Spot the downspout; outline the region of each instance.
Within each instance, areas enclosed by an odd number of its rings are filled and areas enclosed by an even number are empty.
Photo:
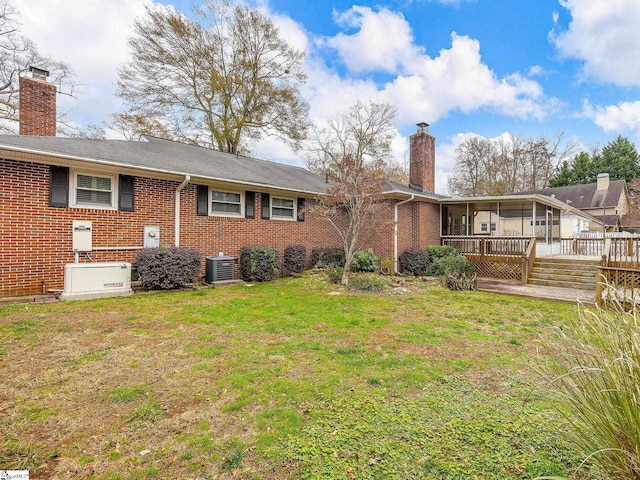
[[[185,175],[185,178],[181,184],[177,187],[175,195],[175,219],[174,223],[175,227],[174,236],[174,243],[175,247],[180,247],[180,193],[183,188],[189,183],[190,179],[190,175]]]
[[[394,249],[393,253],[394,261],[394,273],[398,273],[398,267],[397,263],[398,255],[398,207],[403,204],[413,201],[415,199],[415,195],[412,194],[411,197],[403,201],[396,203],[394,207]]]

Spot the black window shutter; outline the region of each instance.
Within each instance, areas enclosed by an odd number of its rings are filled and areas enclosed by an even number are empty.
[[[262,213],[261,218],[264,219],[269,219],[270,217],[270,195],[266,193],[262,193],[261,195],[262,205]]]
[[[251,219],[255,218],[255,192],[249,191],[245,191],[245,218]]]
[[[197,216],[204,216],[208,215],[208,199],[209,195],[207,186],[197,185]]]
[[[297,221],[302,222],[306,221],[305,220],[305,214],[304,210],[305,202],[305,198],[299,197],[297,200]]]
[[[130,212],[134,211],[134,177],[127,175],[119,175],[119,189],[118,194],[119,198],[118,207],[120,211]]]
[[[69,168],[66,167],[50,166],[49,198],[49,206],[54,207],[68,207],[69,189]]]

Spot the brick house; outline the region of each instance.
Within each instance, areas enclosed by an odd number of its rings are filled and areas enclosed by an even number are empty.
[[[152,227],[158,233],[160,246],[179,246],[195,248],[205,256],[223,254],[236,257],[241,247],[248,245],[271,245],[282,251],[289,245],[305,245],[306,249],[341,246],[336,232],[325,221],[303,212],[304,202],[324,193],[327,185],[320,177],[302,168],[217,151],[152,137],[136,141],[59,138],[55,135],[55,90],[46,81],[46,73],[35,69],[31,78],[21,78],[21,91],[32,97],[21,101],[21,135],[0,135],[0,169],[3,185],[0,195],[0,296],[36,294],[63,289],[64,265],[75,262],[133,261],[137,251],[145,245],[146,228]],[[396,257],[406,249],[440,243],[440,196],[434,193],[434,138],[421,128],[410,139],[410,186],[388,182],[385,191],[388,226],[380,230],[369,246],[381,257]],[[74,253],[72,243],[73,222],[92,222],[92,247],[90,253]]]

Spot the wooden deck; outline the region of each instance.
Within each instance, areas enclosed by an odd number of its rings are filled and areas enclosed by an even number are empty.
[[[595,291],[570,288],[551,287],[531,285],[526,285],[519,282],[485,278],[480,278],[478,281],[478,289],[483,291],[532,298],[556,301],[575,304],[580,303],[584,305],[595,306],[596,302]]]

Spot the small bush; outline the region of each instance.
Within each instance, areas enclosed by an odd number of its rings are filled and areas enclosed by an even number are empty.
[[[254,246],[250,247],[242,247],[239,252],[240,276],[245,281],[267,282],[271,280],[277,276],[279,272],[278,266],[279,258],[279,252],[275,247],[263,246]]]
[[[456,248],[448,246],[443,246],[436,245],[432,246],[427,246],[426,248],[430,261],[433,262],[438,259],[443,257],[460,255],[460,252]]]
[[[304,270],[306,262],[306,247],[302,245],[295,246],[290,246],[285,248],[283,255],[283,265],[289,272],[294,273],[302,273]]]
[[[449,247],[436,247],[436,250],[431,250],[435,247],[427,247],[427,251],[434,251],[436,256],[435,258],[430,256],[431,262],[427,271],[428,276],[429,275],[441,277],[457,271],[460,276],[463,272],[467,275],[472,275],[475,271],[473,265],[456,249]]]
[[[380,269],[379,259],[374,253],[372,248],[365,251],[359,251],[355,253],[351,266],[351,270],[353,273],[364,272],[378,273]]]
[[[327,272],[328,280],[332,283],[337,284],[341,283],[344,271],[343,267],[332,264],[327,267],[326,272]]]
[[[311,255],[311,263],[313,267],[324,268],[332,264],[343,267],[345,263],[344,249],[337,247],[335,248],[321,248],[313,249]]]
[[[349,288],[356,290],[376,292],[380,292],[386,289],[390,284],[390,279],[387,278],[375,273],[367,272],[359,273],[349,280]]]
[[[447,275],[454,273],[461,275],[472,276],[475,272],[475,268],[472,263],[467,260],[467,258],[462,255],[456,256],[446,257],[440,260],[444,268],[444,274]]]
[[[426,273],[429,267],[429,254],[425,249],[415,248],[411,248],[404,251],[399,257],[399,261],[400,271],[405,274],[422,275]]]
[[[137,270],[141,284],[146,290],[181,288],[196,281],[200,277],[201,265],[201,254],[193,249],[172,247],[170,248],[156,248],[140,250],[136,256]]]

